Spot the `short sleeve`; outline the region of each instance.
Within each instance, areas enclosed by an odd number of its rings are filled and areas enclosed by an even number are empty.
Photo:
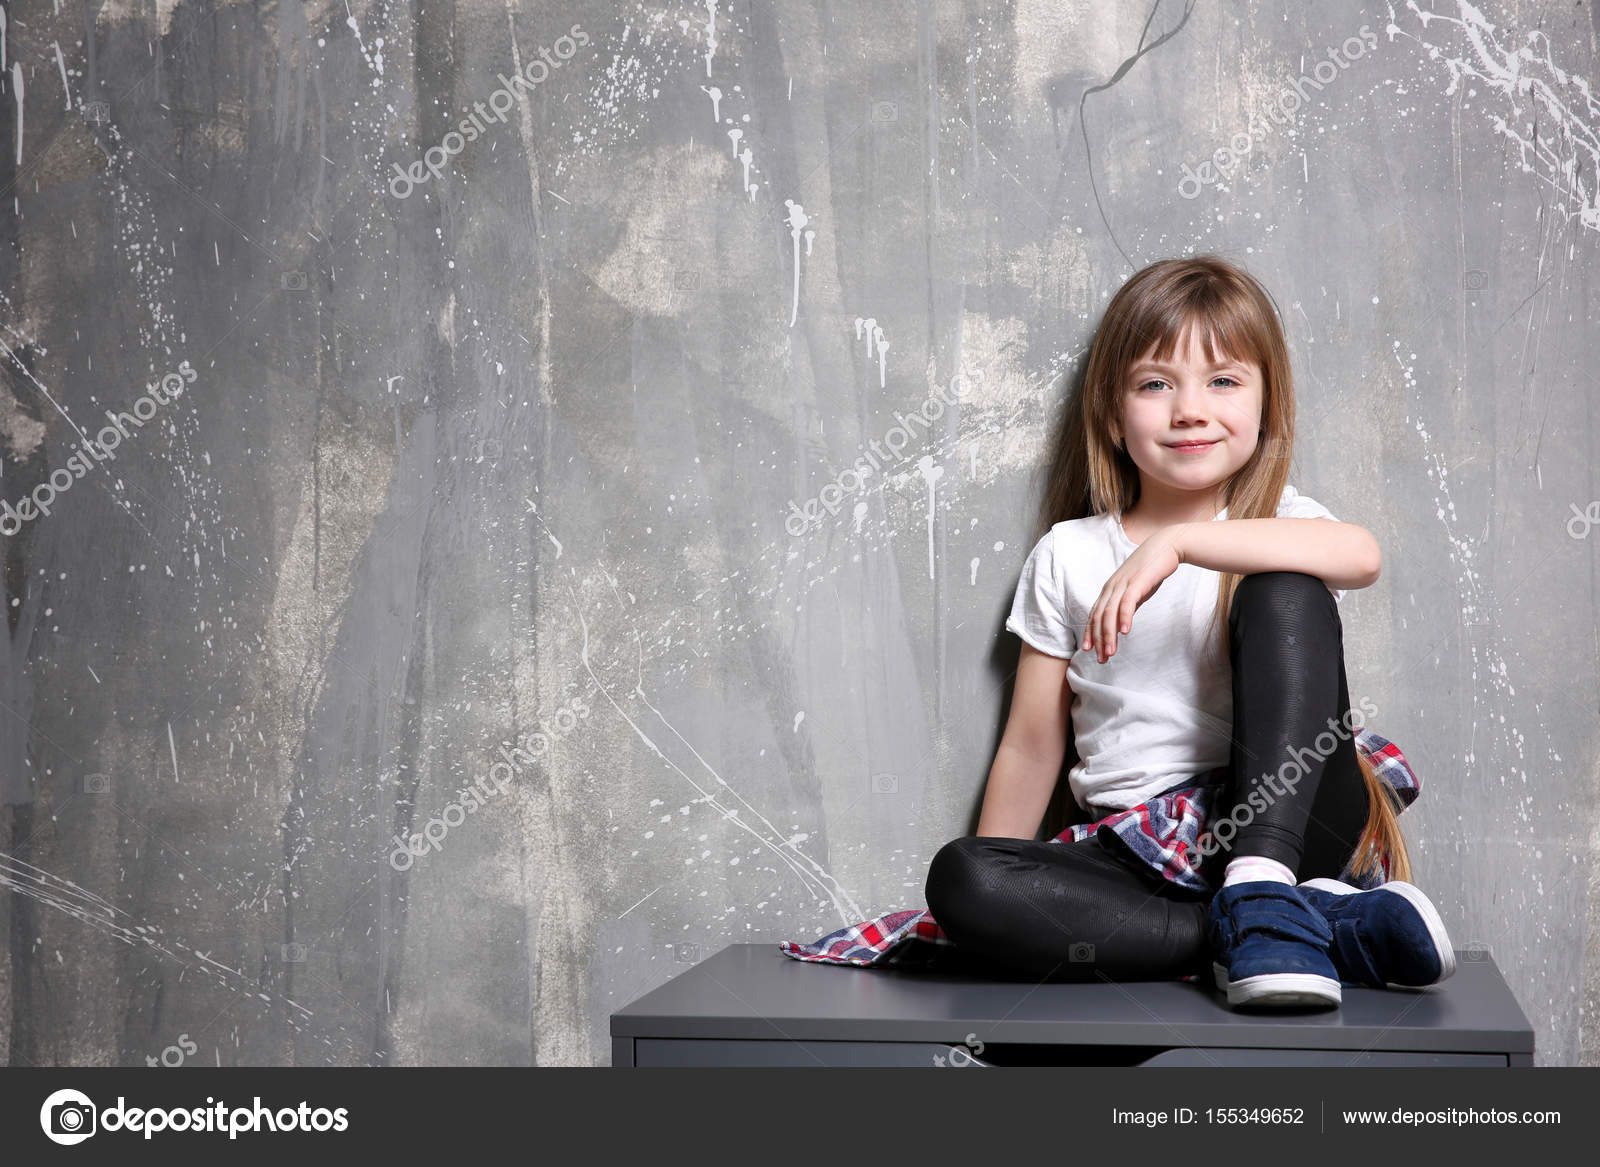
[[[1078,635],[1070,623],[1064,574],[1057,544],[1056,532],[1053,528],[1040,539],[1024,563],[1006,628],[1039,651],[1063,659],[1068,658],[1078,651]]]
[[[1298,492],[1292,485],[1286,485],[1281,495],[1276,517],[1299,518],[1321,518],[1338,521],[1328,509],[1314,499]],[[1347,592],[1343,589],[1330,589],[1336,602],[1340,601]]]

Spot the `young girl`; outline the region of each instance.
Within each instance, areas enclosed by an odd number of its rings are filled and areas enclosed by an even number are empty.
[[[1217,256],[1157,262],[1132,276],[1106,310],[1052,468],[1042,515],[1047,529],[1025,563],[1007,627],[1023,640],[1009,719],[989,777],[976,835],[953,840],[933,857],[925,887],[929,910],[957,947],[1002,969],[1042,980],[1212,978],[1233,1005],[1338,1005],[1341,983],[1412,987],[1439,982],[1454,970],[1454,954],[1435,908],[1414,884],[1391,796],[1354,746],[1337,600],[1377,580],[1382,556],[1374,537],[1287,485],[1295,406],[1287,347],[1270,296],[1249,274]],[[1066,753],[1070,728],[1079,758],[1067,780],[1076,803],[1098,818],[1199,780],[1220,784],[1204,836],[1211,853],[1193,860],[1203,894],[1116,847],[1104,830],[1075,842],[1034,842]],[[1334,877],[1380,864],[1399,878],[1364,892]]]

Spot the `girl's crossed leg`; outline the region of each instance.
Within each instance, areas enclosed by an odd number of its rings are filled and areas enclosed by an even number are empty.
[[[1228,859],[1260,854],[1286,864],[1301,879],[1338,875],[1353,852],[1368,816],[1368,797],[1345,715],[1349,708],[1339,613],[1324,582],[1303,572],[1264,572],[1242,577],[1230,611],[1229,627],[1234,715],[1230,786],[1213,807],[1209,830],[1228,818],[1238,828],[1201,866],[1210,886],[1220,888]],[[1170,979],[1207,970],[1207,899],[1105,849],[1093,838],[1069,844],[985,836],[968,836],[948,842],[933,858],[924,892],[934,918],[965,956],[992,967],[994,974],[1053,981]],[[1245,801],[1255,788],[1262,811]]]
[[[1146,875],[1090,838],[1076,842],[1051,843],[992,836],[966,836],[945,844],[932,860],[924,894],[935,920],[976,968],[1000,978],[1018,977],[1036,981],[1065,981],[1170,979],[1205,969],[1206,900],[1150,871]]]

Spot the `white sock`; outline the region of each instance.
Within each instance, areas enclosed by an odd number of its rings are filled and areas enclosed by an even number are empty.
[[[1223,886],[1246,881],[1274,881],[1292,885],[1296,884],[1295,874],[1288,866],[1264,856],[1251,855],[1232,859],[1226,864]]]

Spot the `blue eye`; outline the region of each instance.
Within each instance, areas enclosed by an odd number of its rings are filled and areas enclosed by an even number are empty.
[[[1234,378],[1227,375],[1220,375],[1212,379],[1213,384],[1219,381],[1225,382],[1231,386],[1237,387],[1241,384]],[[1153,380],[1142,383],[1138,387],[1141,391],[1148,388],[1153,385],[1164,385],[1165,383],[1159,380]]]

